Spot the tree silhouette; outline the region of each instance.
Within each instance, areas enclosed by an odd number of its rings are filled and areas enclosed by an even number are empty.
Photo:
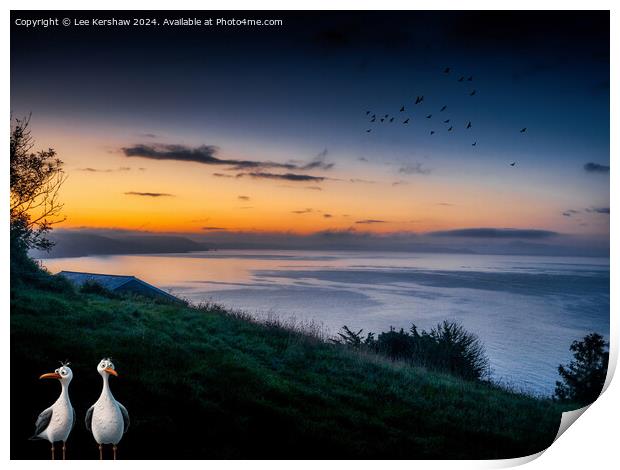
[[[556,381],[555,397],[562,401],[574,402],[585,406],[595,401],[601,392],[605,381],[609,358],[608,345],[600,334],[591,332],[580,341],[576,340],[571,344],[570,349],[573,353],[574,359],[567,365],[560,365],[557,369],[563,381]]]
[[[10,140],[10,224],[12,249],[26,250],[33,248],[48,250],[52,247],[53,243],[44,236],[54,225],[64,220],[61,215],[62,205],[59,201],[58,196],[59,190],[66,178],[63,169],[63,162],[58,158],[54,149],[50,149],[33,152],[34,143],[30,131],[30,116],[23,119],[17,119],[11,127]]]

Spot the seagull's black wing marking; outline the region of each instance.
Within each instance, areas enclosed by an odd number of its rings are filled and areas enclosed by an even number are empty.
[[[93,415],[94,405],[87,410],[85,420],[85,425],[88,431],[92,433],[92,419]]]
[[[30,438],[31,440],[40,439],[39,434],[45,430],[48,426],[51,420],[53,411],[51,407],[41,412],[37,419],[35,423],[35,430],[34,435]]]
[[[130,420],[127,409],[121,404],[119,402],[118,404],[123,417],[124,427],[124,428],[123,432],[126,433],[130,425]]]

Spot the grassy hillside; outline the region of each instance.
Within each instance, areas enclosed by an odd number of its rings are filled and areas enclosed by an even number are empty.
[[[259,325],[221,312],[158,304],[143,299],[116,299],[94,294],[81,294],[24,286],[13,286],[11,305],[11,458],[50,458],[47,443],[29,440],[37,414],[56,399],[60,385],[54,381],[38,381],[39,374],[58,368],[58,361],[69,359],[75,375],[70,391],[79,421],[68,441],[69,458],[97,458],[97,447],[83,425],[85,411],[100,395],[101,379],[94,368],[102,357],[111,355],[120,377],[110,379],[114,396],[128,408],[133,423],[119,447],[119,458],[507,458],[531,454],[548,447],[557,431],[562,410],[556,404],[435,373],[394,364],[276,326]]]

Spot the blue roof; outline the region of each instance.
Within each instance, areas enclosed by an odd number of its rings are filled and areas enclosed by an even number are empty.
[[[58,274],[66,278],[71,282],[78,286],[81,286],[86,283],[93,282],[98,284],[110,291],[113,291],[132,281],[137,282],[144,286],[149,288],[159,294],[172,299],[179,300],[178,298],[158,288],[139,279],[134,276],[91,273],[67,271],[61,271]]]

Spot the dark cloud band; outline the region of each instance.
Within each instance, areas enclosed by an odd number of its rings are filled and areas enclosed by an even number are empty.
[[[193,162],[208,165],[224,165],[229,167],[234,170],[243,170],[273,168],[277,168],[291,170],[304,170],[317,169],[328,170],[332,168],[334,163],[325,163],[326,151],[322,152],[309,163],[305,164],[286,163],[282,163],[267,161],[258,161],[231,159],[223,159],[216,156],[219,151],[219,147],[212,145],[205,145],[194,148],[182,145],[174,144],[137,144],[130,147],[125,147],[121,149],[126,157],[134,157],[147,158],[157,160],[170,160],[186,162]]]
[[[558,235],[558,233],[552,231],[532,229],[493,228],[471,228],[469,229],[462,229],[432,232],[428,234],[437,237],[458,237],[481,238],[514,238],[537,239],[549,238]]]

